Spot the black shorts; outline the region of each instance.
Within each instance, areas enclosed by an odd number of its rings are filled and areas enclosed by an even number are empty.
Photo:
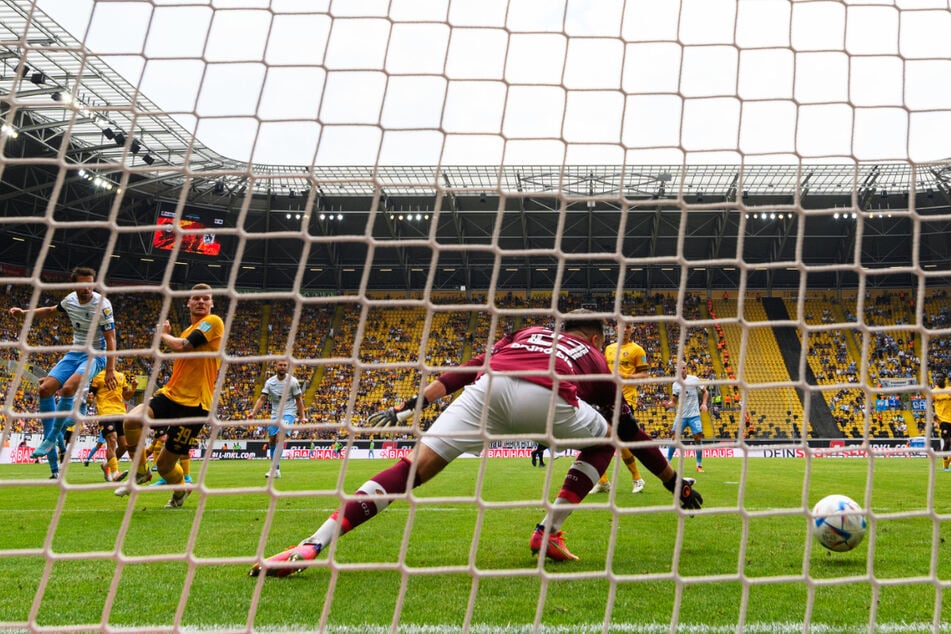
[[[118,437],[124,437],[124,418],[120,416],[116,417],[103,418],[99,420],[100,434],[104,437],[109,434],[115,432]]]
[[[210,413],[199,406],[186,406],[173,401],[163,394],[159,394],[152,397],[149,404],[153,414],[153,418],[163,420],[193,418],[206,418]],[[161,427],[169,435],[164,446],[169,452],[177,455],[188,456],[190,448],[198,445],[198,437],[205,423],[195,423],[180,425],[169,425]]]

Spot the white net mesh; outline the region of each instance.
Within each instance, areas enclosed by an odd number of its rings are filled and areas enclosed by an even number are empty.
[[[951,503],[933,381],[948,370],[948,246],[951,175],[945,158],[951,111],[948,83],[950,9],[943,2],[398,2],[376,3],[0,0],[0,280],[7,298],[2,327],[0,505],[8,522],[0,531],[0,631],[210,631],[747,632],[951,631],[947,542]],[[481,354],[504,334],[529,325],[551,325],[575,307],[634,322],[632,338],[644,348],[649,377],[632,380],[636,420],[682,475],[695,476],[705,509],[688,515],[642,464],[642,494],[620,458],[609,466],[610,493],[592,493],[564,524],[578,561],[554,563],[532,558],[528,539],[560,490],[575,455],[548,433],[517,438],[484,436],[484,452],[461,460],[328,548],[291,579],[248,578],[249,567],[303,539],[354,500],[356,489],[409,452],[446,403],[426,407],[399,430],[370,429],[367,418],[412,396],[441,372]],[[174,356],[160,338],[165,319],[175,335],[187,327],[192,284],[209,283],[225,331],[210,418],[191,457],[190,484],[152,488],[160,473],[117,498],[109,470],[136,471],[126,457],[111,466],[95,438],[103,404],[64,401],[75,426],[63,457],[30,458],[58,416],[39,401],[44,378],[67,351],[93,352],[94,340],[73,344],[69,320],[44,313],[76,288],[68,272],[87,265],[114,308],[118,364],[143,402],[169,380]],[[812,537],[813,505],[828,494],[848,495],[865,510],[866,538],[851,552],[827,552]],[[709,388],[699,446],[667,403],[683,362]],[[305,420],[281,426],[270,420],[291,397],[249,413],[282,359],[301,383]],[[183,509],[163,508],[173,490],[192,492]],[[278,427],[278,455],[268,448],[271,425]],[[536,440],[553,447],[533,457]]]

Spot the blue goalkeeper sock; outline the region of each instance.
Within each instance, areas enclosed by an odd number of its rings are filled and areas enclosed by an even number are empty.
[[[696,456],[696,463],[697,467],[702,467],[702,462],[703,452],[700,445],[698,444],[695,450]]]
[[[87,463],[91,461],[93,456],[97,450],[97,446],[96,448],[95,446],[89,450],[84,460]]]
[[[58,475],[59,471],[58,448],[58,439],[52,435],[48,437],[54,440],[54,448],[46,455],[52,476]],[[54,433],[52,430],[56,422],[50,419],[50,434]]]
[[[672,460],[675,449],[673,444],[672,444],[668,446],[667,451],[667,461],[669,462]]]
[[[43,432],[43,443],[50,439],[50,444],[53,445],[53,450],[51,453],[55,454],[55,419],[47,417],[43,417],[41,421]],[[39,409],[40,413],[50,413],[56,411],[56,402],[54,397],[43,397],[39,399]],[[52,473],[58,473],[58,464],[55,457],[50,461]],[[57,468],[53,469],[52,464],[57,464]]]
[[[61,437],[63,432],[69,424],[71,413],[75,399],[73,396],[62,396],[57,407],[57,412],[66,414],[55,419],[56,426],[54,428],[54,432]]]
[[[44,397],[39,399],[39,409],[40,413],[52,412],[56,411],[56,402],[54,397]]]

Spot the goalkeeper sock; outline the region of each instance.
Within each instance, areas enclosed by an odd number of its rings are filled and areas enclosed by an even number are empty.
[[[554,501],[552,508],[542,521],[540,525],[548,526],[552,532],[558,531],[564,522],[574,510],[574,505],[579,503],[590,491],[594,484],[607,469],[615,452],[613,445],[601,445],[583,449],[579,454],[575,462],[570,468],[563,481],[562,488]]]
[[[412,463],[403,457],[393,466],[379,473],[361,486],[356,492],[356,496],[398,494],[405,493],[409,487],[409,477],[412,467]],[[390,503],[390,499],[378,499],[370,501],[362,499],[348,501],[344,508],[342,522],[342,535],[382,512]],[[420,482],[417,475],[413,480],[412,488],[418,486]],[[330,518],[336,526],[336,513]]]
[[[588,494],[595,484],[606,471],[614,454],[614,448],[610,445],[600,445],[583,449],[566,475],[559,493],[557,497],[566,500],[562,503],[578,504]]]
[[[675,447],[673,443],[669,445],[667,449],[667,460],[669,463],[672,459],[675,451]]]

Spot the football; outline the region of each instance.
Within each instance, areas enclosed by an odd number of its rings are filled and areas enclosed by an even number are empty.
[[[822,546],[832,551],[843,552],[851,550],[863,540],[866,530],[867,523],[863,509],[852,499],[843,495],[830,495],[823,498],[812,508],[812,533]]]

